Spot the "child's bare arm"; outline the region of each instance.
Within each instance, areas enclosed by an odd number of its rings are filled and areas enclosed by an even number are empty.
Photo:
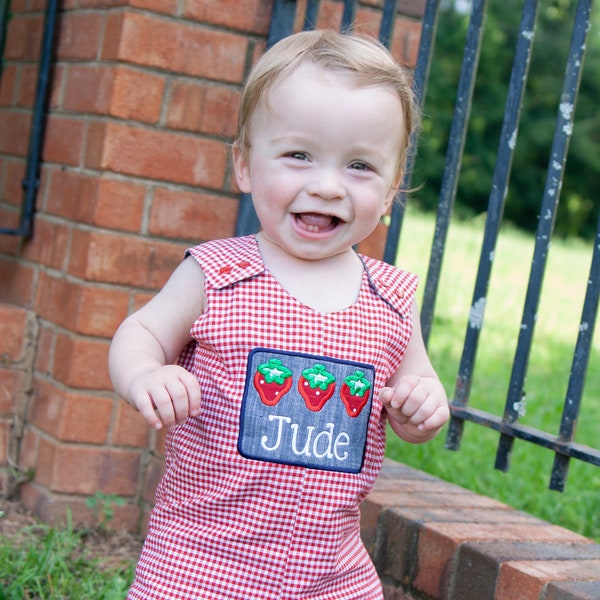
[[[387,386],[380,392],[380,397],[387,410],[391,427],[399,437],[410,443],[423,443],[433,438],[449,418],[449,407],[446,393],[430,361],[423,341],[416,303],[413,307],[413,334],[407,348],[402,362],[398,370],[390,379]]]
[[[190,340],[190,329],[193,323],[203,311],[203,274],[197,262],[188,257],[174,272],[164,287],[150,302],[127,318],[118,329],[111,344],[109,355],[109,368],[113,384],[117,393],[139,411],[152,427],[159,429],[164,425],[168,427],[184,421],[189,415],[197,415],[200,410],[200,389],[196,377],[173,363],[183,348]]]

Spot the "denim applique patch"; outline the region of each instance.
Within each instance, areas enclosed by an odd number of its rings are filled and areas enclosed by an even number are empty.
[[[312,468],[352,473],[360,472],[363,462],[375,375],[374,367],[366,364],[338,360],[320,356],[286,352],[257,347],[249,354],[245,387],[241,411],[238,450],[246,458]]]

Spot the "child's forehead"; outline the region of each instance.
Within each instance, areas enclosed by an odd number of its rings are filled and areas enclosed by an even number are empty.
[[[374,81],[363,75],[344,69],[337,69],[325,66],[310,60],[306,60],[295,65],[290,69],[278,74],[263,91],[255,110],[264,109],[269,110],[273,99],[282,95],[304,97],[307,92],[322,88],[324,95],[333,88],[340,88],[349,92],[359,89],[379,90],[398,98],[397,90],[391,84]]]

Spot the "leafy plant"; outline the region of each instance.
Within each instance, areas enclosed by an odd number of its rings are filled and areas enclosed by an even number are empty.
[[[115,511],[115,507],[125,505],[125,500],[114,493],[108,494],[98,491],[93,496],[86,498],[86,505],[93,510],[98,522],[98,526],[100,530],[106,529],[107,525],[114,517]]]
[[[60,529],[41,524],[25,528],[20,534],[18,543],[0,535],[0,600],[23,600],[27,599],[46,600],[80,599],[91,600],[123,600],[133,577],[134,564],[128,564],[121,567],[106,569],[100,560],[90,557],[85,550],[83,539],[88,532],[74,529],[69,518],[65,527]]]

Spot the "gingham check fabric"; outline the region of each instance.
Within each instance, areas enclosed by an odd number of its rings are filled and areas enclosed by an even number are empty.
[[[385,420],[377,394],[400,363],[411,334],[411,306],[418,278],[367,256],[362,258],[365,268],[361,290],[355,304],[342,311],[324,314],[309,308],[290,296],[264,266],[254,236],[205,243],[187,251],[198,261],[205,274],[206,310],[192,327],[193,344],[180,356],[180,363],[198,376],[202,391],[202,414],[169,431],[166,446],[166,471],[158,488],[148,533],[129,596],[130,600],[200,599],[205,600],[381,600],[381,585],[359,535],[359,504],[370,490],[382,464],[385,441]],[[360,473],[348,473],[246,459],[238,453],[241,399],[244,393],[248,356],[254,348],[269,348],[285,352],[307,354],[374,365],[375,377],[364,460]]]

